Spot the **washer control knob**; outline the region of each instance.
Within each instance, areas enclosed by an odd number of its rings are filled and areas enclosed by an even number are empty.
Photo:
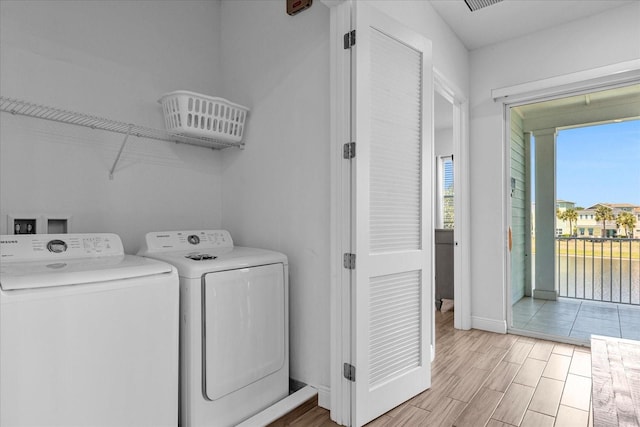
[[[67,244],[62,240],[61,240],[55,239],[57,240],[52,240],[48,242],[46,246],[49,251],[53,253],[62,253],[66,251],[67,249]]]

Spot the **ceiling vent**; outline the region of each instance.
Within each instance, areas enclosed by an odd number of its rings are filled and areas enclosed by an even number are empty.
[[[472,12],[473,12],[480,9],[500,2],[504,0],[464,0],[467,5]]]

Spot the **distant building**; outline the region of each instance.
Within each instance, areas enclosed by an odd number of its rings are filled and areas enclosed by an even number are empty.
[[[556,209],[561,209],[559,210],[564,211],[568,209],[575,209],[575,203],[573,202],[562,200],[558,199],[560,200],[556,200]]]
[[[556,235],[560,236],[575,235],[579,237],[602,237],[602,221],[596,221],[596,209],[602,205],[612,208],[614,219],[605,222],[605,237],[626,237],[625,229],[617,226],[615,218],[622,212],[628,212],[633,214],[636,218],[636,224],[632,234],[634,236],[640,236],[640,206],[626,203],[598,203],[585,209],[577,209],[578,219],[572,223],[573,230],[570,230],[570,226],[569,221],[556,219]],[[575,203],[559,199],[556,203],[556,209],[561,212],[571,209],[575,209]]]
[[[571,230],[569,229],[570,225],[569,221],[562,221],[556,218],[556,236],[568,235],[571,234]],[[563,212],[569,209],[575,209],[575,203],[570,201],[562,200],[558,199],[556,202],[556,211]],[[575,220],[572,225],[575,229],[576,224]]]

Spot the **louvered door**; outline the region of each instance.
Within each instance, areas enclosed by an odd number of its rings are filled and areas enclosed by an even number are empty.
[[[430,350],[433,310],[433,201],[432,96],[431,43],[422,36],[407,29],[364,2],[354,2],[357,41],[352,54],[354,77],[354,132],[358,151],[354,161],[354,238],[356,255],[353,333],[355,337],[354,356],[356,375],[352,412],[352,425],[360,426],[430,387]]]

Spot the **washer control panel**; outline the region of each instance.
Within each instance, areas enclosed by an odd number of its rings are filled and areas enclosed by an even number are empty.
[[[0,257],[4,260],[27,261],[45,259],[70,258],[84,258],[100,256],[124,255],[123,245],[118,235],[106,233],[93,233],[91,234],[42,234],[20,235],[0,235]]]
[[[228,231],[224,230],[193,230],[189,231],[155,232],[148,233],[145,237],[145,248],[144,246],[138,254],[145,254],[170,251],[178,251],[182,250],[193,251],[196,255],[208,249],[233,248],[233,242]]]
[[[190,253],[184,256],[187,258],[195,261],[199,261],[214,260],[218,257],[207,253]]]

